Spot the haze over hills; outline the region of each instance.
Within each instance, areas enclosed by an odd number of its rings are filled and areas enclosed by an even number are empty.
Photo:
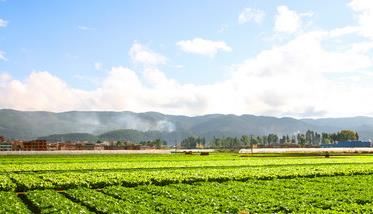
[[[48,139],[83,140],[88,140],[93,141],[98,139],[111,140],[120,140],[126,138],[136,141],[143,140],[149,140],[157,138],[161,138],[171,143],[179,141],[188,136],[195,135],[210,139],[214,137],[229,136],[240,136],[244,134],[261,135],[272,133],[280,135],[287,134],[291,135],[300,132],[305,132],[308,130],[312,130],[320,132],[334,132],[344,129],[351,129],[359,132],[361,139],[373,139],[373,118],[369,117],[334,118],[312,119],[296,119],[287,117],[281,118],[264,116],[244,115],[239,116],[233,115],[214,114],[194,117],[183,116],[167,115],[155,112],[137,113],[125,111],[123,112],[78,111],[57,113],[40,111],[35,112],[4,109],[0,111],[0,134],[8,138],[19,139],[34,139],[42,137]]]

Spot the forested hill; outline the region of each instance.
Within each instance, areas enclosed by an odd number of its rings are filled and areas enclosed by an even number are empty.
[[[362,139],[373,139],[373,118],[367,117],[337,118],[311,119],[296,119],[287,117],[283,118],[248,115],[230,115],[214,114],[194,117],[167,115],[155,112],[140,113],[128,112],[77,111],[58,113],[40,111],[36,112],[2,109],[0,112],[0,134],[8,138],[27,139],[32,139],[52,135],[56,138],[61,137],[61,134],[67,134],[62,136],[65,140],[81,138],[94,140],[98,137],[115,140],[117,136],[119,139],[125,135],[130,135],[137,139],[163,138],[171,142],[182,139],[190,135],[196,135],[208,138],[226,136],[240,136],[245,134],[260,135],[265,135],[271,133],[282,135],[287,134],[291,135],[300,132],[305,132],[309,130],[320,132],[335,132],[342,129],[349,129],[357,131]]]

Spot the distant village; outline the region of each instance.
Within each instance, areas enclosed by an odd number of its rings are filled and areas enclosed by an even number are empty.
[[[68,141],[54,142],[50,142],[46,140],[31,140],[27,141],[21,140],[13,140],[7,139],[3,136],[0,136],[0,151],[47,151],[70,150],[136,150],[157,149],[162,148],[162,145],[158,145],[155,143],[152,145],[148,144],[148,145],[135,144],[128,141],[118,142],[120,141],[101,141],[94,143],[87,141]]]

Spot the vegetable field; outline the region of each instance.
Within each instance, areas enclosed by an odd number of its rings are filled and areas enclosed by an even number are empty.
[[[152,155],[139,154],[135,155],[70,155],[0,156],[0,213],[308,213],[336,213],[340,212],[373,213],[373,156],[366,155],[346,156],[332,156],[328,159],[321,156],[264,156],[242,157],[238,154],[230,153],[213,153],[208,156],[176,154]]]

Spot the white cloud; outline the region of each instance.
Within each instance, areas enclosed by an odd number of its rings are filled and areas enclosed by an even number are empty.
[[[4,52],[0,50],[0,61],[3,60],[3,61],[7,61],[7,58],[5,56],[5,52]]]
[[[230,52],[232,51],[232,48],[222,41],[215,41],[207,40],[200,38],[195,38],[191,40],[184,40],[177,42],[177,44],[180,48],[184,52],[196,54],[210,56],[210,57],[214,57],[219,51]]]
[[[368,99],[373,88],[372,84],[361,84],[359,79],[347,77],[357,71],[369,83],[373,80],[372,70],[373,66],[372,58],[352,48],[341,51],[331,51],[323,47],[323,42],[329,39],[328,31],[299,34],[296,38],[285,44],[262,51],[256,56],[232,67],[231,76],[223,81],[205,85],[182,84],[175,80],[168,77],[159,69],[145,67],[143,72],[136,72],[124,67],[114,67],[94,91],[82,90],[72,88],[58,78],[46,72],[33,72],[25,81],[13,80],[7,77],[0,88],[0,106],[4,108],[13,108],[25,110],[50,110],[57,111],[80,110],[127,110],[139,112],[148,111],[157,111],[174,114],[197,115],[211,113],[225,113],[285,116],[352,116],[357,114],[366,115],[373,115],[371,108],[373,100]],[[342,74],[345,79],[334,79],[327,76],[331,74]],[[364,105],[359,105],[360,101],[364,99]],[[32,95],[35,99],[26,99]]]
[[[355,33],[359,31],[360,30],[356,27],[349,26],[345,26],[345,27],[333,29],[334,30],[329,31],[329,36],[332,37],[340,37],[346,35]]]
[[[265,16],[265,12],[261,10],[253,8],[246,8],[239,14],[238,18],[238,22],[241,24],[248,23],[248,22],[252,22],[261,23]]]
[[[136,71],[123,67],[115,67],[111,69],[103,80],[99,82],[97,88],[93,90],[82,90],[70,87],[63,81],[47,72],[33,72],[24,81],[13,79],[8,75],[0,75],[0,108],[12,108],[24,110],[48,110],[57,111],[80,110],[126,110],[139,112],[148,111],[156,111],[173,114],[197,115],[211,113],[255,114],[260,115],[312,117],[329,116],[337,117],[342,116],[368,115],[373,116],[371,93],[373,89],[373,58],[370,52],[373,48],[373,40],[355,40],[344,43],[343,48],[339,48],[340,44],[331,42],[346,35],[368,35],[365,26],[359,22],[358,26],[343,26],[333,29],[307,32],[303,32],[297,27],[295,37],[284,43],[275,45],[240,63],[232,66],[230,76],[222,81],[203,85],[183,84],[169,77],[159,69],[149,66],[141,67],[142,71]],[[187,52],[213,56],[220,50],[231,51],[230,47],[223,42],[216,42],[196,38],[192,40],[177,42],[181,49]],[[131,58],[134,62],[149,65],[164,64],[167,58],[135,42],[130,51]],[[357,17],[362,13],[357,10]],[[298,14],[299,18],[306,14]]]
[[[0,28],[5,27],[7,27],[8,23],[9,22],[0,18]]]
[[[357,13],[357,18],[360,29],[360,33],[361,35],[366,37],[373,38],[373,24],[372,19],[373,21],[373,1],[369,0],[351,0],[349,4],[348,4],[352,9],[354,11]]]
[[[0,102],[0,106],[5,108],[34,109],[41,109],[60,110],[59,105],[69,108],[79,103],[79,96],[78,90],[72,89],[68,87],[65,83],[56,77],[47,72],[32,72],[28,78],[24,82],[17,80],[8,80],[5,84],[0,91],[0,95],[2,98]],[[28,99],[33,96],[33,99]]]
[[[5,73],[0,73],[0,87],[3,86],[11,80],[11,76],[9,74]]]
[[[147,65],[155,65],[164,64],[167,62],[167,58],[164,56],[160,54],[155,52],[141,44],[137,42],[135,42],[132,46],[129,52],[129,54],[131,58],[134,63],[139,63]]]
[[[286,6],[282,5],[282,6],[277,7],[277,14],[275,17],[275,25],[274,29],[276,32],[285,33],[294,33],[298,31],[301,27],[302,23],[301,16],[295,11],[291,10]]]
[[[355,72],[361,70],[372,69],[373,62],[371,57],[350,50],[346,50],[341,52],[329,51],[322,46],[322,42],[328,38],[316,33],[310,33],[301,35],[284,45],[274,47],[269,50],[263,51],[254,58],[250,59],[235,67],[233,80],[243,93],[236,96],[241,97],[247,96],[247,100],[252,100],[252,105],[256,105],[255,111],[261,114],[290,115],[309,116],[309,109],[314,116],[342,116],[358,114],[372,114],[368,107],[356,105],[356,97],[360,97],[368,91],[373,90],[372,86],[368,89],[358,84],[347,81],[342,82],[328,78],[329,74],[338,73],[344,75],[349,72]],[[367,101],[368,106],[373,104],[371,101]],[[247,82],[246,86],[241,82]]]
[[[95,62],[94,65],[95,69],[98,70],[102,70],[103,66],[103,64],[99,62]]]

